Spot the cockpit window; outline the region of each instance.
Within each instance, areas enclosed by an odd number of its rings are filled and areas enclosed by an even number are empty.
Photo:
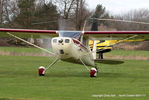
[[[69,39],[65,39],[65,43],[69,43],[71,41]]]
[[[74,38],[80,41],[82,34],[82,32],[59,32],[59,37],[67,37]]]
[[[53,43],[57,43],[57,39],[53,39]]]

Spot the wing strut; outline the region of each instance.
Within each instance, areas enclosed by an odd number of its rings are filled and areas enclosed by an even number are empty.
[[[90,71],[90,70],[87,66],[80,57],[81,64],[82,63],[87,70]]]
[[[127,38],[119,41],[114,44],[115,45],[124,41],[127,40],[137,37],[139,35],[134,35],[132,36]],[[104,48],[109,46],[110,45],[103,47],[100,49],[104,49]],[[100,50],[99,49],[99,51],[100,51]]]
[[[58,57],[57,57],[55,61],[50,64],[45,70],[45,72],[55,64],[61,59]]]
[[[97,52],[96,46],[97,42],[96,44],[96,40],[94,40],[93,45],[93,50],[92,55],[93,53],[93,59],[96,59],[96,50]]]
[[[25,40],[19,37],[12,34],[8,32],[6,33],[11,36],[24,42],[35,47],[48,53],[52,55],[56,55],[55,54],[46,49],[40,47],[36,45]]]
[[[124,41],[127,40],[137,37],[139,35],[134,35],[132,36],[122,40],[115,43],[114,45]],[[96,50],[94,51],[95,50],[91,51],[91,52],[93,54],[93,58],[95,61],[94,57],[96,56],[94,56],[96,52]],[[93,43],[93,48],[94,50],[94,46],[96,43]],[[83,55],[85,56],[91,53],[86,53],[88,54]],[[107,46],[104,47],[100,49],[102,49],[106,47],[109,47]],[[93,41],[95,42],[95,40]],[[96,49],[96,46],[95,47]]]

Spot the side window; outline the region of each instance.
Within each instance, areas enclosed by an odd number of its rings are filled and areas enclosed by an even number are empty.
[[[65,43],[69,43],[71,41],[69,39],[65,39]]]
[[[57,43],[57,39],[53,39],[53,43]]]

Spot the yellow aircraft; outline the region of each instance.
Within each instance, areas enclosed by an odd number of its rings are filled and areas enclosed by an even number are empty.
[[[103,53],[110,52],[115,44],[123,42],[130,42],[139,41],[143,41],[143,39],[138,39],[140,40],[96,40],[96,51],[99,55],[98,59],[103,59]],[[89,46],[92,51],[93,49],[93,45],[95,40],[89,40]]]

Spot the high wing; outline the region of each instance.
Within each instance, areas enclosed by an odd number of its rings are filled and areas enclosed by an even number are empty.
[[[10,36],[5,33],[8,32],[9,32],[20,37],[27,38],[40,38],[41,35],[52,37],[54,37],[58,36],[57,31],[53,30],[39,30],[25,29],[10,29],[0,28],[0,37],[8,37]]]
[[[126,39],[128,40],[131,39],[129,40],[134,39],[132,40],[137,39],[149,39],[149,31],[84,31],[83,33],[84,37],[94,40],[121,40]],[[4,33],[9,32],[10,32],[20,37],[27,37],[38,38],[41,36],[39,35],[51,36],[49,37],[54,37],[58,36],[58,31],[52,30],[39,30],[23,29],[8,29],[0,28],[0,37],[7,37],[8,35]]]
[[[130,40],[134,39],[132,40],[139,39],[149,39],[149,31],[84,31],[84,37],[94,40],[124,40],[125,39]]]

